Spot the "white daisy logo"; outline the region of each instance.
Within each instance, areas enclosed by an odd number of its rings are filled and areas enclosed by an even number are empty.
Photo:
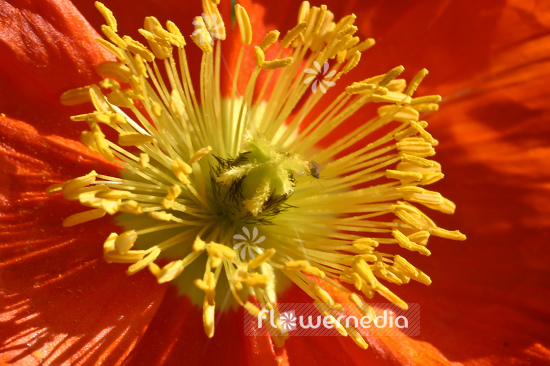
[[[294,311],[288,311],[290,312],[285,312],[281,313],[279,320],[280,324],[284,331],[289,332],[295,329],[296,329],[296,321],[297,319],[294,313]]]
[[[313,76],[307,77],[304,81],[305,84],[310,84],[313,80],[312,87],[312,92],[316,93],[318,87],[322,93],[326,93],[327,89],[326,90],[325,86],[330,87],[334,86],[335,82],[324,80],[333,77],[336,73],[335,69],[331,71],[327,74],[329,67],[329,62],[325,62],[321,71],[321,67],[317,61],[314,61],[314,68],[308,68],[303,71],[308,74],[313,74]]]
[[[258,255],[264,252],[263,248],[258,247],[258,244],[262,243],[265,239],[265,236],[258,237],[258,229],[254,227],[251,234],[247,227],[242,227],[242,230],[245,235],[238,234],[234,234],[233,239],[240,241],[234,245],[233,249],[239,253],[240,258],[244,261],[247,257],[253,259]]]
[[[191,36],[198,36],[201,44],[208,42],[212,45],[214,45],[214,39],[222,39],[223,35],[222,31],[224,26],[222,19],[218,19],[217,15],[213,13],[210,18],[206,13],[202,13],[203,22],[201,22],[199,17],[196,17],[200,20],[194,20],[193,23],[195,29]]]

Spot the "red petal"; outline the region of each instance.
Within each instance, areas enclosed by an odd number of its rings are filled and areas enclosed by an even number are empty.
[[[68,89],[88,85],[98,79],[94,69],[96,64],[113,57],[98,45],[94,38],[99,37],[69,1],[62,0],[33,2],[24,0],[16,0],[9,3],[0,2],[0,16],[2,20],[0,31],[0,56],[2,60],[0,64],[0,111],[10,117],[31,121],[41,131],[77,138],[77,130],[68,127],[74,125],[69,121],[68,117],[81,109],[62,107],[59,96]]]
[[[237,310],[228,310],[216,314],[215,336],[210,340],[205,335],[203,325],[202,307],[192,304],[188,298],[177,293],[177,289],[174,286],[170,288],[144,336],[125,363],[129,365],[195,365],[277,365],[276,358],[284,358],[284,356],[276,355],[270,340],[267,336],[257,337],[246,336],[243,327],[244,316],[242,307]]]
[[[124,266],[105,263],[102,257],[102,244],[109,233],[120,230],[109,217],[72,228],[61,228],[62,219],[83,209],[78,203],[68,202],[58,195],[46,195],[45,190],[48,185],[87,173],[93,169],[116,174],[117,168],[78,143],[57,137],[43,137],[34,129],[25,123],[2,118],[0,122],[0,173],[2,177],[0,184],[0,249],[2,281],[2,301],[0,337],[3,341],[0,347],[0,361],[21,364],[35,364],[42,359],[53,364],[115,364],[127,354],[143,333],[162,298],[165,287],[157,285],[153,277],[146,273],[129,277],[124,274]]]

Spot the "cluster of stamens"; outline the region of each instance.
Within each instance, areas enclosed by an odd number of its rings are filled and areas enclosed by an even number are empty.
[[[203,317],[206,334],[213,337],[217,283],[223,271],[235,300],[254,316],[261,316],[261,309],[278,310],[274,283],[281,274],[287,277],[311,297],[342,335],[348,335],[362,348],[368,347],[358,330],[336,321],[342,307],[327,291],[328,286],[344,292],[361,313],[373,316],[364,296],[370,299],[377,293],[405,310],[408,305],[382,283],[404,284],[414,280],[429,286],[431,279],[401,256],[383,253],[380,248],[393,245],[424,255],[431,255],[426,246],[430,235],[464,241],[461,233],[440,228],[413,204],[418,204],[446,213],[453,213],[456,205],[436,192],[421,188],[443,178],[440,164],[430,159],[438,142],[426,131],[427,123],[419,118],[422,112],[436,111],[440,96],[412,97],[427,71],[422,69],[409,84],[397,77],[404,71],[401,65],[383,74],[351,84],[313,119],[311,113],[325,93],[310,93],[311,77],[302,71],[315,64],[331,63],[331,85],[358,65],[362,52],[374,45],[373,39],[359,40],[353,14],[336,21],[326,6],[311,7],[306,0],[300,8],[297,25],[279,40],[280,31],[271,31],[253,50],[256,66],[249,76],[241,68],[242,60],[254,37],[246,10],[238,4],[234,9],[243,45],[233,73],[234,81],[229,99],[221,96],[220,85],[221,45],[227,34],[216,0],[203,0],[204,15],[195,17],[192,41],[202,50],[200,98],[195,93],[188,67],[185,38],[175,24],[168,21],[165,29],[155,17],[146,17],[144,29],[139,30],[149,47],[127,36],[119,36],[114,16],[102,3],[95,4],[108,23],[101,28],[106,38],[97,41],[119,60],[101,63],[96,69],[105,79],[97,85],[72,90],[62,95],[62,102],[69,105],[92,101],[96,111],[71,118],[88,124],[90,130],[82,133],[82,143],[123,167],[120,178],[93,173],[48,188],[50,193],[61,192],[66,199],[77,200],[89,210],[69,216],[62,223],[68,227],[115,214],[128,231],[110,234],[103,245],[106,262],[129,264],[128,275],[147,269],[162,283],[177,280],[184,270],[205,254],[207,259],[202,278],[196,279],[195,285],[204,292]],[[253,221],[266,238],[260,256],[244,259],[233,250],[234,234]],[[378,108],[378,114],[321,150],[315,146],[368,103],[386,103]],[[275,344],[281,346],[288,335],[279,325],[271,332]],[[118,142],[110,141],[102,131],[104,125],[118,132]],[[241,95],[235,80],[246,76],[250,82]],[[266,60],[266,50],[277,46],[278,57]],[[323,167],[322,174],[310,172],[312,164]],[[370,134],[383,131],[382,137],[369,141]],[[264,85],[257,85],[260,73],[266,73]],[[273,206],[287,204],[287,210],[273,210]],[[253,90],[262,87],[255,98]]]

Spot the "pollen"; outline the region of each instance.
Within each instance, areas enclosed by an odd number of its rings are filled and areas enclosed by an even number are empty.
[[[71,117],[73,121],[89,126],[81,135],[82,143],[121,167],[120,176],[114,177],[95,172],[49,187],[48,192],[80,203],[86,209],[63,219],[63,226],[81,225],[112,215],[126,230],[121,233],[111,233],[102,244],[105,261],[126,267],[128,276],[147,270],[160,284],[169,283],[180,286],[185,273],[193,273],[195,289],[200,289],[204,329],[209,338],[215,335],[216,311],[220,311],[216,296],[228,294],[252,316],[262,316],[262,309],[277,310],[278,281],[287,278],[307,294],[341,335],[348,337],[364,350],[368,346],[359,330],[339,322],[338,312],[342,307],[333,291],[345,294],[358,311],[373,318],[374,313],[368,302],[376,296],[407,310],[408,304],[394,293],[395,286],[415,281],[430,286],[432,279],[412,264],[418,256],[430,256],[428,241],[431,236],[464,241],[464,234],[439,228],[424,211],[435,210],[452,215],[456,204],[427,187],[443,178],[441,165],[433,159],[438,142],[427,130],[426,113],[438,110],[439,95],[413,96],[428,70],[420,70],[409,84],[399,77],[405,69],[400,65],[382,74],[346,84],[339,79],[345,74],[353,75],[364,53],[376,43],[371,39],[360,40],[355,14],[338,20],[326,6],[314,7],[305,1],[300,8],[297,25],[290,29],[270,31],[261,42],[254,44],[254,28],[244,7],[235,5],[236,24],[227,30],[218,7],[220,1],[203,0],[203,12],[189,21],[190,44],[175,23],[161,24],[155,17],[146,17],[140,40],[119,33],[115,15],[101,3],[95,4],[107,23],[101,27],[106,38],[97,41],[118,60],[101,63],[96,70],[104,78],[99,84],[69,90],[60,97],[64,105],[91,103],[91,112]],[[238,59],[229,71],[234,82],[230,90],[221,90],[222,64],[227,64],[222,48],[225,38],[237,36],[241,43]],[[202,54],[199,78],[192,78],[188,63],[188,47],[197,47]],[[278,325],[272,334],[274,344],[281,347],[288,336]],[[244,91],[237,88],[237,79],[249,81]],[[366,105],[374,105],[372,117],[365,117]],[[256,65],[251,71],[243,65]]]

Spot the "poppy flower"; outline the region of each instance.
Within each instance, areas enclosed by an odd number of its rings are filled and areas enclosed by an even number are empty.
[[[125,55],[132,61],[127,69],[95,41],[97,29],[105,22],[88,3],[11,1],[0,4],[2,23],[1,149],[2,245],[2,361],[23,364],[142,364],[212,364],[332,363],[448,363],[454,361],[474,364],[541,363],[548,359],[547,264],[543,244],[548,232],[545,200],[549,173],[544,170],[548,139],[547,60],[543,50],[549,35],[549,8],[512,1],[489,1],[481,12],[471,13],[476,4],[420,1],[396,7],[393,2],[326,2],[336,20],[354,11],[359,37],[377,37],[377,49],[366,51],[357,66],[353,45],[327,65],[309,60],[311,70],[322,76],[303,85],[316,87],[295,96],[296,110],[308,110],[296,141],[283,127],[303,118],[291,108],[277,121],[271,114],[277,107],[251,104],[238,110],[261,128],[262,136],[250,128],[248,138],[219,133],[228,127],[216,120],[218,101],[235,90],[255,101],[277,101],[277,81],[298,77],[284,69],[292,63],[307,69],[307,61],[286,50],[281,43],[264,42],[258,50],[247,46],[240,57],[241,44],[259,44],[270,30],[295,28],[299,4],[287,1],[277,3],[243,2],[251,25],[241,8],[235,8],[236,22],[230,27],[231,8],[222,2],[220,12],[194,4],[141,2],[128,9],[125,2],[105,3],[116,15],[120,31],[136,40],[145,15],[173,21],[182,29],[186,23],[196,45],[187,45],[189,73],[187,80],[203,87],[199,107],[184,84],[179,88],[156,87],[160,96],[152,96],[144,78],[169,81],[172,68],[155,73],[137,56],[162,58],[167,49],[182,42],[172,24],[160,29],[151,17],[141,33],[151,40],[151,52],[128,38],[120,44],[132,45]],[[352,277],[400,305],[400,298],[422,306],[421,337],[366,338],[371,347],[363,351],[348,339],[331,337],[290,337],[282,346],[275,337],[243,335],[243,307],[224,309],[213,328],[212,284],[230,259],[242,259],[227,246],[202,241],[202,230],[156,236],[156,243],[140,243],[151,220],[176,227],[194,220],[203,229],[205,212],[186,202],[190,193],[201,203],[201,187],[217,187],[218,196],[239,192],[238,207],[220,205],[222,210],[246,214],[250,230],[242,233],[250,245],[259,243],[252,225],[267,232],[264,250],[243,252],[250,267],[286,254],[283,269],[302,286],[275,289],[283,303],[339,298],[354,288]],[[395,199],[391,212],[410,227],[421,226],[415,231],[387,230],[375,240],[359,240],[348,223],[358,209],[350,190],[335,190],[351,201],[341,206],[325,191],[344,185],[368,191],[370,184],[362,169],[338,165],[358,147],[336,150],[333,144],[363,126],[364,118],[351,118],[345,128],[308,130],[327,106],[306,104],[322,94],[336,98],[347,88],[349,98],[398,103],[401,109],[379,109],[381,118],[388,115],[401,127],[399,148],[410,153],[402,164],[420,163],[433,152],[424,143],[436,144],[421,121],[410,123],[411,103],[394,66],[417,71],[427,66],[433,76],[420,84],[420,95],[443,94],[442,110],[427,117],[439,140],[437,161],[442,162],[447,177],[437,184],[438,190],[460,202],[457,215],[436,217],[438,222],[468,232],[470,240],[461,244],[430,239],[431,259],[425,260],[426,249],[415,235],[460,236],[434,226],[406,200],[453,212],[452,203],[414,184],[376,186],[382,202]],[[381,279],[376,262],[395,283],[413,278],[428,283],[424,275],[393,255],[385,257],[380,247],[392,243],[421,253],[409,259],[435,280],[431,287],[407,285],[390,292],[386,286],[366,283],[369,270]],[[265,297],[266,273],[234,268],[229,287],[257,288],[256,297]],[[338,217],[317,216],[318,222],[306,222],[308,197],[303,187],[327,200],[323,203]],[[191,112],[210,116],[205,126],[218,126],[217,131],[201,130],[200,118],[185,132],[163,117],[188,117]],[[304,260],[290,249],[288,230],[293,222],[310,246]],[[67,90],[93,84],[101,86],[64,94],[65,105],[91,95],[97,108],[59,105],[59,96]],[[159,241],[169,246],[182,239],[192,242],[195,251],[185,258],[176,246],[163,260]],[[375,179],[410,180],[416,171],[398,168]],[[350,242],[341,252],[315,253],[336,239]],[[200,272],[190,273],[185,261],[205,252]],[[117,40],[108,11],[101,9],[107,21],[108,50]],[[139,124],[121,116],[121,110],[106,108],[107,103],[131,108]],[[242,72],[211,78],[218,68],[240,64]],[[266,91],[246,94],[251,74]],[[350,252],[364,256],[341,265],[336,258]],[[349,74],[330,80],[347,65],[361,76]],[[231,289],[251,312],[255,310],[238,289]],[[93,216],[124,211],[115,222],[111,216],[91,220]],[[321,287],[327,272],[341,280]],[[381,129],[372,142],[379,143],[391,132]],[[197,171],[213,171],[212,179],[198,179]],[[290,50],[308,40],[308,27]],[[236,100],[223,111],[233,111],[246,104]],[[119,130],[113,133],[95,123],[104,121]],[[309,227],[334,233],[331,241]],[[351,84],[374,74],[383,76],[365,83]],[[161,189],[145,184],[146,179],[160,180]],[[262,118],[282,126],[279,135]],[[415,100],[430,110],[432,98]],[[204,136],[222,136],[209,147]],[[274,216],[279,222],[269,227],[262,221]],[[102,82],[94,68],[112,78]],[[233,147],[223,156],[219,151],[222,144]],[[269,184],[253,176],[276,177]],[[104,263],[108,261],[135,263],[130,266]],[[91,208],[83,217],[80,203]],[[214,19],[226,19],[223,30]],[[104,156],[81,145],[80,139]],[[217,64],[211,55],[225,55]],[[185,146],[173,141],[176,132]],[[409,112],[404,122],[396,114]],[[222,54],[216,47],[225,38]],[[245,155],[236,142],[244,141]],[[385,95],[371,92],[385,87]],[[121,181],[121,160],[126,172]],[[279,246],[267,246],[275,238]],[[209,154],[217,156],[206,165]]]

